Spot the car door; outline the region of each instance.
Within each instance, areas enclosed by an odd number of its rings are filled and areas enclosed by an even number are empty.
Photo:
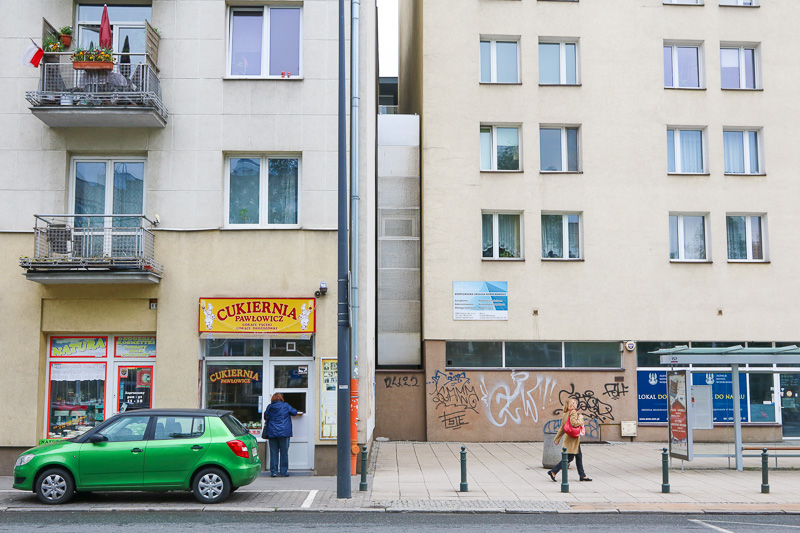
[[[124,416],[98,432],[109,440],[96,443],[88,442],[82,443],[79,453],[80,489],[140,488],[142,484],[146,449],[145,435],[151,416]]]
[[[152,439],[148,441],[147,454],[144,467],[144,483],[146,487],[181,487],[187,480],[194,467],[207,451],[211,441],[210,432],[206,430],[206,422],[204,416],[185,416],[155,416],[155,427]]]

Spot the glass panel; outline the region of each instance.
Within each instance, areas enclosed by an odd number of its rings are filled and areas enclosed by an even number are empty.
[[[698,130],[680,130],[680,137],[681,163],[681,172],[688,173],[703,173],[703,163],[702,131]]]
[[[143,214],[144,186],[144,162],[129,162],[125,163],[114,163],[113,214],[132,214],[139,215]],[[141,223],[138,217],[113,217],[113,228],[126,227],[138,227]]]
[[[71,438],[81,434],[104,420],[105,376],[105,364],[69,363],[55,363],[50,365],[50,396],[48,438]]]
[[[539,84],[560,84],[560,43],[539,43]]]
[[[480,81],[486,83],[491,82],[491,42],[487,41],[480,41]]]
[[[540,169],[543,171],[562,171],[561,132],[561,128],[540,128]]]
[[[739,60],[739,51],[735,48],[722,48],[720,52],[721,84],[721,88],[735,89],[740,87]]]
[[[564,347],[565,367],[588,367],[621,368],[621,355],[619,342],[565,342]]]
[[[299,412],[307,413],[308,411],[306,404],[307,392],[283,392],[284,401]]]
[[[138,54],[136,55],[119,55],[119,72],[126,77],[130,77],[132,73],[132,66],[139,64],[144,63],[146,50],[145,45],[146,36],[144,28],[138,27],[136,28],[124,27],[119,29],[118,35],[119,39],[113,43],[116,50],[122,54]]]
[[[518,62],[517,57],[517,42],[496,42],[497,70],[497,82],[504,83],[514,83],[518,82],[517,66]]]
[[[561,342],[505,342],[505,363],[506,367],[561,367],[562,363],[562,346]]]
[[[232,18],[231,53],[230,61],[231,69],[231,75],[245,75],[256,76],[261,75],[263,36],[263,11],[254,11],[234,10]]]
[[[118,403],[117,408],[119,412],[141,409],[148,409],[152,407],[151,390],[153,369],[150,365],[146,367],[118,367]]]
[[[688,341],[676,341],[672,342],[664,341],[659,342],[639,341],[636,348],[637,352],[637,367],[652,367],[661,368],[660,357],[661,356],[650,353],[651,352],[662,349],[668,349],[680,346],[688,346]]]
[[[152,22],[152,7],[149,5],[107,5],[109,20],[114,24],[125,22],[142,22],[145,20]],[[82,21],[99,23],[102,17],[103,5],[78,5],[78,20]]]
[[[664,78],[664,83],[665,87],[673,87],[674,85],[673,77],[672,46],[663,46]]]
[[[548,215],[544,214],[541,216],[542,232],[542,258],[563,258],[563,228],[562,215]]]
[[[104,435],[111,442],[132,442],[144,440],[144,436],[150,417],[148,416],[137,416],[135,417],[125,417],[113,423],[99,432],[100,435]]]
[[[568,230],[569,258],[580,258],[580,234],[579,215],[567,215],[568,226]]]
[[[691,259],[702,260],[706,259],[704,216],[683,216],[684,236],[684,259]]]
[[[493,257],[493,214],[482,214],[482,257],[489,258]]]
[[[800,393],[800,374],[794,373],[792,374],[780,374],[780,391],[783,431],[783,437],[800,437],[800,403],[798,403],[797,398]]]
[[[255,158],[230,158],[230,187],[229,224],[259,224],[260,174],[260,160]]]
[[[750,415],[750,422],[775,422],[775,409],[773,393],[774,385],[774,374],[762,374],[750,373],[749,378]]]
[[[492,129],[489,127],[480,127],[480,170],[492,170]]]
[[[502,367],[502,342],[446,342],[446,367]]]
[[[749,172],[755,174],[759,173],[758,143],[757,132],[755,131],[748,131],[749,151]]]
[[[264,340],[260,339],[206,339],[206,357],[263,357]]]
[[[567,152],[567,171],[578,171],[578,128],[566,128]]]
[[[745,88],[752,89],[756,88],[755,77],[755,49],[744,49],[744,62]]]
[[[737,260],[747,259],[746,238],[746,222],[744,216],[727,216],[727,233],[728,255],[728,259]]]
[[[99,40],[99,25],[82,25],[79,27],[78,38],[78,42],[77,46],[84,49],[94,48],[97,47]]]
[[[499,257],[504,258],[521,258],[520,237],[520,219],[519,215],[512,215],[498,214],[498,237]]]
[[[675,155],[674,130],[668,128],[667,132],[668,152],[668,172],[676,172],[675,165]]]
[[[744,173],[744,149],[743,140],[744,132],[740,131],[723,131],[724,149],[725,173]]]
[[[674,215],[670,215],[669,218],[670,249],[670,259],[679,259],[678,229],[678,217]]]
[[[295,357],[308,357],[313,356],[313,341],[309,339],[286,340],[280,339],[272,339],[270,342],[270,349],[269,353],[270,357],[280,356]]]
[[[752,242],[751,249],[752,260],[764,260],[763,251],[761,217],[759,216],[750,216],[751,224],[751,240]]]
[[[566,53],[566,84],[577,84],[577,57],[576,53],[577,47],[574,43],[565,43]]]
[[[679,87],[688,87],[692,88],[699,87],[699,72],[698,51],[698,47],[677,47],[678,59],[678,65]]]
[[[214,409],[220,409],[233,411],[235,417],[248,429],[257,429],[262,427],[261,416],[258,409],[259,398],[263,393],[263,385],[262,364],[253,365],[243,364],[226,364],[207,364],[205,380],[206,400],[205,408]]]
[[[195,438],[202,436],[205,431],[205,421],[204,417],[163,417],[156,417],[156,425],[154,435],[154,440],[167,440],[172,439]]]
[[[278,365],[274,366],[274,389],[295,388],[308,388],[308,364],[303,365]]]
[[[298,220],[298,159],[291,158],[269,159],[268,204],[268,224],[296,224]]]
[[[76,162],[75,202],[74,214],[105,214],[106,179],[106,163],[100,162]],[[102,227],[104,223],[102,217],[75,217],[75,227]]]
[[[269,74],[275,76],[280,75],[284,72],[300,75],[300,8],[270,8],[269,14],[270,18],[270,61]]]
[[[497,170],[519,170],[519,135],[518,128],[512,128],[496,127],[497,137]]]

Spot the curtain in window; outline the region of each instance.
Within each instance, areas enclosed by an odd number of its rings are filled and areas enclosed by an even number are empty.
[[[268,224],[296,224],[298,219],[297,215],[298,199],[298,159],[281,158],[269,160],[268,197]]]
[[[763,246],[762,239],[761,216],[751,216],[751,238],[752,242],[751,247],[752,260],[763,260]]]
[[[694,88],[699,87],[699,72],[698,51],[698,47],[677,47],[678,61],[678,65],[679,87],[687,87]]]
[[[670,251],[670,259],[679,259],[678,231],[678,217],[674,215],[670,215],[669,218]]]
[[[487,83],[491,82],[491,41],[480,41],[480,82]]]
[[[144,185],[144,162],[127,162],[125,163],[115,163],[114,170],[113,213],[139,215],[143,214]],[[138,217],[114,217],[113,222],[113,227],[138,227],[140,222]]]
[[[663,50],[664,66],[664,83],[665,87],[674,87],[673,74],[672,46],[664,46]]]
[[[566,128],[567,154],[567,171],[578,171],[578,128]]]
[[[676,172],[675,163],[675,145],[674,141],[675,131],[669,128],[667,132],[668,154],[668,172]]]
[[[684,234],[684,259],[689,259],[702,260],[706,259],[704,216],[683,216]]]
[[[724,151],[725,173],[744,173],[744,156],[743,131],[723,131],[724,147]]]
[[[493,258],[493,214],[482,214],[482,257]]]
[[[563,240],[562,215],[541,215],[542,233],[542,258],[563,258]]]
[[[512,128],[496,127],[497,139],[497,170],[519,170],[519,133],[517,128]]]
[[[721,88],[732,89],[740,88],[739,53],[738,48],[721,48],[720,53],[721,83]]]
[[[681,130],[680,135],[681,163],[681,172],[688,173],[703,173],[703,159],[702,136],[702,132],[698,130]]]
[[[727,223],[727,233],[728,259],[747,259],[746,240],[746,224],[744,216],[728,216],[726,221]]]
[[[568,232],[569,254],[569,258],[580,258],[580,238],[579,215],[568,215]]]
[[[517,258],[521,257],[520,242],[520,219],[519,215],[506,215],[500,214],[498,217],[498,235],[499,257],[506,258]]]
[[[565,43],[566,55],[566,84],[577,84],[577,63],[576,44],[572,43]]]
[[[492,129],[489,127],[480,127],[480,170],[492,170]]]
[[[270,20],[270,42],[269,57],[270,61],[269,74],[273,76],[279,76],[284,72],[300,76],[300,8],[270,8],[269,12]]]
[[[497,82],[502,83],[514,83],[518,82],[517,65],[517,42],[496,42],[496,49],[497,77]]]
[[[231,54],[230,61],[231,75],[261,75],[262,53],[263,15],[262,11],[255,11],[235,10],[232,16]]]
[[[75,201],[74,214],[105,214],[106,179],[106,164],[101,162],[76,162]],[[75,217],[75,227],[88,227],[91,223],[91,227],[103,227],[103,217]]]
[[[751,89],[755,88],[755,49],[744,49],[745,84],[745,88]]]
[[[758,143],[757,132],[753,131],[748,131],[749,149],[749,157],[750,173],[754,174],[759,173],[758,150]]]
[[[229,224],[259,224],[259,213],[260,185],[259,181],[260,171],[260,159],[238,158],[230,158],[229,203]]]

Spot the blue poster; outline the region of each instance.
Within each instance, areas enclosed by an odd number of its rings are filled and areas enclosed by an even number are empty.
[[[480,282],[461,282],[455,281],[453,285],[453,320],[508,320],[508,283],[504,281]]]
[[[640,370],[637,374],[638,412],[638,419],[639,423],[667,423],[667,414],[668,408],[666,371]]]
[[[733,422],[733,398],[732,373],[714,372],[692,372],[692,385],[712,385],[712,396],[713,422]],[[741,417],[741,422],[748,422],[747,387],[745,374],[740,374],[739,377]]]

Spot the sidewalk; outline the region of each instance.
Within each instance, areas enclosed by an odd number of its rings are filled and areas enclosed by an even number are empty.
[[[468,454],[468,492],[459,492],[460,480],[459,443],[397,442],[376,442],[371,457],[367,491],[359,492],[360,477],[351,478],[351,499],[337,499],[337,481],[335,477],[292,476],[286,479],[264,476],[233,494],[222,505],[202,506],[189,493],[101,493],[76,497],[68,506],[46,506],[39,504],[35,495],[11,489],[11,477],[0,477],[0,511],[52,510],[89,511],[131,510],[188,510],[261,512],[284,511],[326,511],[337,510],[383,512],[551,512],[574,513],[600,512],[749,513],[800,513],[800,458],[780,458],[776,470],[774,458],[770,460],[770,494],[761,494],[761,457],[745,458],[743,473],[728,468],[728,458],[700,457],[689,463],[674,462],[669,474],[671,493],[662,494],[661,445],[657,443],[583,444],[584,466],[593,482],[579,482],[573,465],[569,470],[569,493],[561,493],[561,476],[556,484],[550,480],[541,464],[543,443],[466,443]],[[725,453],[732,445],[695,445],[695,453]]]

